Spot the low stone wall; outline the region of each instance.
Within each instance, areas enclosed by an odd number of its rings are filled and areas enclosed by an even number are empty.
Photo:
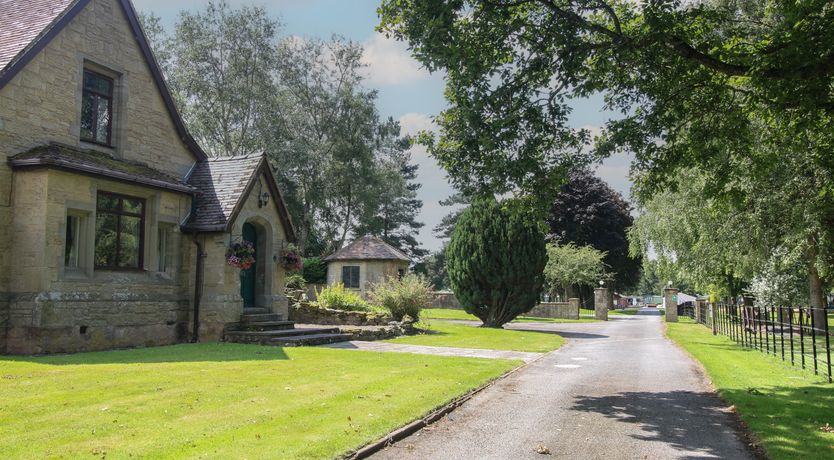
[[[404,335],[412,335],[416,333],[413,322],[404,322],[398,323],[391,323],[385,326],[344,326],[339,328],[342,333],[352,334],[352,340],[371,341],[392,339]]]
[[[431,293],[432,297],[431,303],[429,304],[428,308],[435,308],[450,309],[461,310],[463,309],[452,291],[436,291]]]
[[[574,303],[570,302],[544,302],[537,305],[529,312],[524,314],[524,316],[545,318],[568,319],[579,319],[579,307],[578,302]]]
[[[289,308],[289,320],[304,323],[326,325],[378,326],[388,325],[392,320],[391,316],[383,313],[352,311],[344,311],[318,307],[317,305],[301,301],[303,302],[297,302]]]

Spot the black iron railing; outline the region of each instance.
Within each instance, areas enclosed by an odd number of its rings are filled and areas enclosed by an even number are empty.
[[[715,334],[722,334],[746,347],[778,357],[792,365],[811,370],[817,375],[824,375],[832,383],[831,341],[831,329],[826,309],[806,307],[753,306],[743,305],[699,303],[695,317],[699,322],[711,328]]]

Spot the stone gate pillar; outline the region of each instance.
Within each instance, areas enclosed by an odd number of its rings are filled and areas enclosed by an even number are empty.
[[[604,287],[595,288],[594,294],[595,319],[603,321],[608,321],[609,293],[609,289]]]
[[[574,312],[577,316],[577,318],[579,318],[580,308],[580,299],[578,298],[569,298],[568,301],[569,308],[570,312],[573,316]]]
[[[668,287],[664,289],[665,310],[666,318],[666,322],[678,322],[677,305],[677,301],[675,300],[675,296],[678,292],[677,288]]]

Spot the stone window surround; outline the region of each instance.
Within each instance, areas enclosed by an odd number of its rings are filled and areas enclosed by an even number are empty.
[[[174,255],[166,272],[158,272],[158,246],[159,228],[170,227],[172,234],[178,231],[179,219],[175,216],[159,215],[161,192],[156,190],[102,180],[94,182],[91,188],[89,201],[67,200],[65,204],[65,215],[72,215],[80,217],[82,230],[79,236],[78,268],[64,268],[64,254],[66,242],[64,240],[60,252],[59,279],[63,281],[99,281],[106,282],[114,280],[124,281],[169,283],[174,282],[179,266],[176,255],[180,247],[170,247],[178,242],[176,238],[170,238],[168,242],[168,253]],[[143,253],[143,265],[139,270],[129,271],[94,268],[96,202],[99,191],[132,196],[145,199],[145,209]],[[58,230],[63,240],[66,234],[66,219],[63,218]]]
[[[128,88],[128,80],[126,71],[118,66],[102,62],[79,52],[78,83],[76,93],[76,113],[70,134],[78,140],[78,147],[103,152],[118,157],[123,150],[126,139],[126,129],[128,121],[127,110]],[[110,146],[82,140],[81,133],[81,112],[83,93],[84,70],[89,70],[113,79],[113,95],[111,117],[111,137]]]

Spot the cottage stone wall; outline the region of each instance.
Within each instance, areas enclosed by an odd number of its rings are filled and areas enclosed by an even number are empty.
[[[327,285],[337,284],[342,282],[342,268],[345,266],[360,266],[360,288],[356,290],[365,298],[372,284],[384,281],[387,278],[398,276],[398,270],[407,270],[410,262],[397,260],[336,260],[328,262],[327,271]]]
[[[125,346],[171,343],[182,338],[191,291],[188,268],[193,267],[192,243],[175,231],[178,223],[187,214],[191,200],[186,196],[119,184],[56,171],[38,170],[12,173],[6,160],[9,156],[53,142],[102,151],[119,158],[143,163],[182,178],[196,161],[181,140],[117,0],[92,0],[47,46],[0,91],[0,352],[29,353],[88,350]],[[67,208],[93,213],[95,192],[98,188],[147,196],[154,210],[146,226],[146,272],[110,274],[85,270],[73,274],[63,271],[63,243]],[[113,149],[80,141],[81,88],[84,66],[112,75],[115,79]],[[172,244],[179,253],[170,255],[175,264],[163,274],[153,270],[155,241],[159,223],[173,228]]]
[[[187,337],[190,302],[189,290],[193,269],[190,238],[178,233],[178,224],[187,214],[190,204],[189,196],[52,170],[18,171],[14,176],[14,217],[12,223],[12,259],[6,346],[7,353],[33,353],[62,352],[175,343]],[[92,265],[94,249],[94,219],[97,194],[100,190],[140,197],[146,200],[145,236],[143,271],[114,271],[95,269]],[[78,269],[63,267],[67,213],[77,213],[83,219]],[[160,228],[167,232],[166,266],[161,268],[158,241]]]
[[[203,236],[206,253],[203,292],[200,316],[200,340],[218,340],[222,338],[225,326],[229,323],[238,322],[243,311],[243,303],[240,293],[240,271],[226,264],[225,253],[230,243],[239,240],[244,223],[250,222],[257,228],[259,239],[266,239],[262,248],[258,248],[257,283],[260,295],[256,297],[256,306],[281,315],[286,319],[288,315],[288,301],[284,293],[286,272],[279,262],[282,250],[288,243],[286,231],[272,201],[277,197],[270,197],[270,201],[265,207],[259,208],[257,196],[259,191],[267,191],[267,177],[259,176],[262,186],[256,184],[252,193],[247,196],[239,214],[233,224],[231,233],[219,233]]]

